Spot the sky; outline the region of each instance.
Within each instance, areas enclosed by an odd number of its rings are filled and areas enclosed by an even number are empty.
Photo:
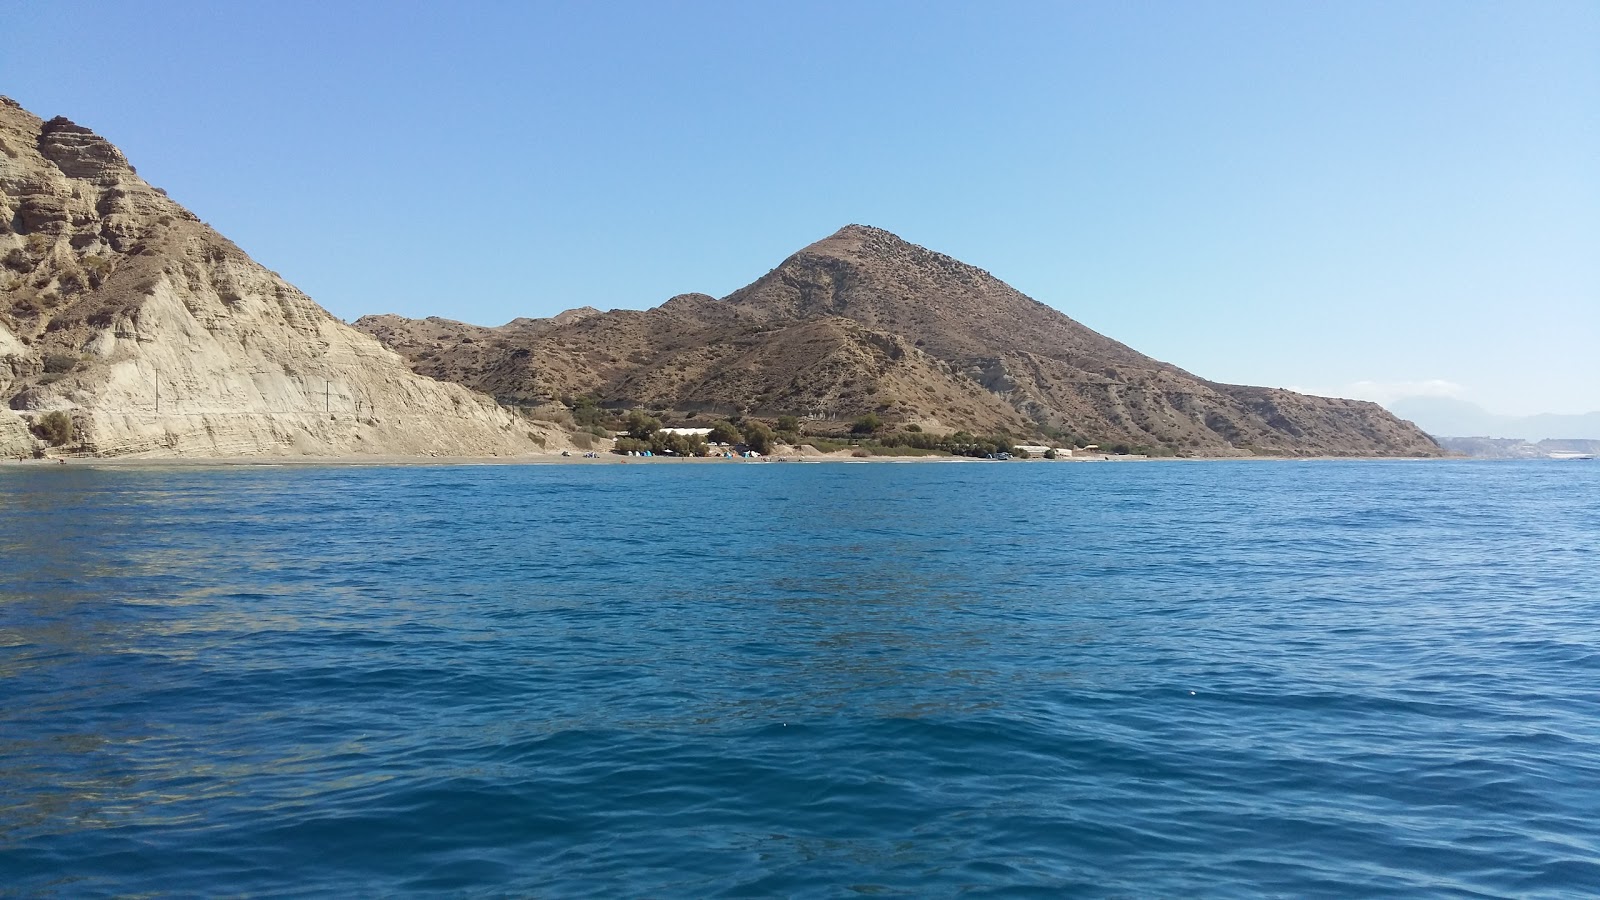
[[[279,0],[269,4],[12,0],[0,7],[0,91],[45,118],[61,114],[113,140],[148,179],[343,319],[385,311],[490,324],[577,307],[648,308],[684,291],[726,295],[848,222],[875,225],[980,267],[1096,330],[1206,378],[1390,402],[1408,396],[1450,396],[1504,415],[1600,410],[1600,4],[1592,2],[922,2],[373,3]]]

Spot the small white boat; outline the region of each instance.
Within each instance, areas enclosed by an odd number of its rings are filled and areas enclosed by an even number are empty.
[[[1548,454],[1550,459],[1557,460],[1593,460],[1594,454],[1578,451],[1553,451]]]

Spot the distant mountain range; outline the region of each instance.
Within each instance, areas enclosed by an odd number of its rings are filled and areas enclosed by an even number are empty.
[[[1049,434],[1081,442],[1118,443],[1194,455],[1440,455],[1440,448],[1421,431],[1370,402],[1313,397],[1285,390],[1215,383],[1139,353],[1030,298],[983,270],[872,227],[851,224],[797,252],[751,284],[723,298],[687,293],[646,311],[577,309],[548,320],[519,319],[498,328],[388,315],[365,317],[354,323],[409,359],[415,371],[488,393],[507,403],[535,406],[587,396],[612,409],[643,407],[670,419],[707,420],[729,415],[809,417],[812,434],[848,428],[851,419],[871,413],[891,426],[937,432]]]
[[[1470,402],[1444,397],[1410,397],[1391,402],[1387,406],[1391,412],[1412,422],[1432,436],[1511,438],[1533,441],[1548,439],[1600,440],[1600,411],[1577,415],[1546,414],[1526,416],[1510,416],[1494,414]]]
[[[1469,437],[1439,437],[1440,444],[1450,452],[1476,458],[1491,459],[1544,459],[1555,453],[1577,453],[1600,455],[1600,440],[1572,439],[1546,439],[1536,442],[1513,438]]]

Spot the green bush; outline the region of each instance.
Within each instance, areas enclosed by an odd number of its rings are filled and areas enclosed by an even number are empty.
[[[600,407],[594,397],[587,395],[583,395],[569,402],[569,406],[575,423],[580,426],[592,426],[597,427],[608,418],[607,411]],[[610,436],[603,434],[596,436]]]
[[[73,421],[67,413],[58,410],[47,413],[37,418],[32,426],[33,432],[52,446],[61,446],[70,442],[74,437],[75,431]]]
[[[685,435],[661,431],[657,431],[648,439],[625,436],[617,438],[613,448],[616,452],[624,454],[631,452],[650,452],[657,455],[672,455],[688,457],[707,456],[708,448],[704,438],[697,435]]]
[[[649,440],[662,426],[661,421],[640,410],[632,410],[624,417],[623,424],[628,436],[640,440]]]
[[[758,421],[753,420],[746,425],[743,431],[744,442],[750,449],[762,454],[770,454],[776,443],[776,438],[773,432],[764,424]]]
[[[698,435],[687,435],[665,432],[658,432],[652,436],[650,449],[657,454],[671,454],[681,456],[705,456],[708,450],[706,439]]]
[[[776,422],[776,430],[780,432],[799,434],[803,431],[800,421],[796,416],[790,415],[779,416]]]
[[[855,434],[865,435],[874,433],[881,429],[883,425],[882,419],[873,413],[867,413],[854,421],[851,431]]]
[[[738,428],[731,421],[723,420],[713,424],[710,433],[707,437],[710,442],[731,445],[743,442],[743,436]]]
[[[866,445],[865,449],[869,450],[872,455],[878,456],[901,457],[921,457],[946,455],[943,450],[901,446]]]
[[[621,436],[616,439],[613,446],[614,453],[625,454],[631,452],[642,452],[651,449],[650,442],[629,436]]]

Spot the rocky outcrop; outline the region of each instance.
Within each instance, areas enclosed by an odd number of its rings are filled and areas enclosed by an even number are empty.
[[[39,152],[56,166],[66,177],[81,180],[102,186],[110,186],[126,175],[136,174],[119,149],[87,128],[78,125],[63,117],[56,117],[42,125],[37,143]]]
[[[9,410],[0,410],[0,458],[22,458],[31,457],[39,443],[31,433],[25,421],[15,413]]]
[[[359,454],[514,455],[561,447],[561,430],[499,406],[484,395],[417,375],[396,354],[335,318],[142,179],[111,142],[63,118],[42,121],[9,100],[0,103],[0,390],[9,409],[0,419],[0,450],[27,453],[35,444],[27,428],[54,411],[71,418],[74,436],[54,453],[105,456],[331,455]]]

